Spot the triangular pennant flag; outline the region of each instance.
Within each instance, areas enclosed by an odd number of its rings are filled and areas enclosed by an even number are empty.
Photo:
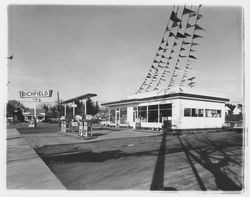
[[[165,32],[170,30],[168,26],[167,26],[165,30]]]
[[[161,59],[160,62],[160,63],[164,63]]]
[[[178,25],[178,23],[177,22],[173,22],[172,27],[173,28],[177,27]]]
[[[179,54],[179,57],[183,58],[188,56],[183,56]]]
[[[190,42],[187,42],[183,41],[182,45],[183,43],[183,45],[190,44]]]
[[[180,51],[187,50],[185,48],[181,47]]]
[[[168,65],[171,63],[167,62],[167,66]]]
[[[175,69],[180,70],[180,68],[176,67],[175,68]]]
[[[206,30],[204,29],[198,25],[196,23],[195,26],[195,30]]]
[[[190,34],[186,33],[183,35],[188,36],[192,36]]]
[[[195,50],[191,49],[190,48],[190,52],[195,52]]]
[[[171,36],[175,37],[174,33],[172,32],[170,32],[169,37],[173,37]]]
[[[189,55],[190,58],[197,59],[197,58],[192,55]]]
[[[162,50],[165,49],[160,46],[158,50]]]
[[[190,13],[189,16],[190,17],[196,16],[196,13],[194,12],[192,13]]]
[[[180,29],[182,29],[182,23],[180,23],[179,26]]]
[[[172,12],[170,17],[170,21],[171,20],[175,22],[181,22],[181,19],[178,18],[176,13],[173,11]]]
[[[163,36],[161,43],[162,45],[165,41],[164,37]]]
[[[171,55],[169,58],[170,59],[172,59]]]
[[[172,53],[175,51],[172,49],[171,52]]]
[[[201,19],[203,16],[200,14],[197,15],[197,20]]]
[[[193,43],[195,42],[191,43],[191,46],[200,45],[197,43]]]
[[[176,46],[177,44],[178,43],[174,42],[173,46]]]
[[[186,36],[178,32],[176,36],[176,37],[181,38],[186,38]]]
[[[159,65],[160,68],[164,68],[164,66],[161,66]]]
[[[160,56],[159,52],[157,52],[156,56],[158,56],[156,57]]]
[[[202,36],[195,34],[193,35],[193,39],[198,38],[204,38]]]
[[[187,22],[186,28],[188,28],[192,27],[192,25],[188,23]]]
[[[156,69],[152,64],[151,68]]]
[[[191,10],[185,7],[184,6],[183,15],[192,13],[195,12]]]

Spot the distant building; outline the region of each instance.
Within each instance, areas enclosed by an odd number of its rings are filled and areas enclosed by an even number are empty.
[[[242,113],[242,105],[241,104],[237,104],[233,111],[234,116],[235,115],[240,115],[238,114]]]
[[[181,129],[204,128],[221,128],[225,120],[225,103],[229,101],[229,99],[214,94],[198,91],[188,88],[174,88],[169,91],[165,90],[143,93],[130,96],[123,100],[110,102],[101,104],[109,108],[109,121],[110,125],[114,125],[123,126],[127,125],[134,127],[136,122],[140,122],[141,127],[146,128],[161,128],[165,121],[170,122],[172,129]]]
[[[36,109],[36,113],[37,121],[40,122],[45,120],[45,110],[43,109]],[[34,118],[34,109],[29,109],[25,110],[25,112],[23,112],[24,119],[25,121],[29,121],[33,116]]]

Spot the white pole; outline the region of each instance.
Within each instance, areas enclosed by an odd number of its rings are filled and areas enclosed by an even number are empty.
[[[73,100],[73,117],[75,114],[75,102]]]
[[[87,100],[85,98],[85,117],[86,119],[87,111]]]
[[[34,101],[34,118],[36,118],[36,101]]]
[[[64,106],[64,115],[66,118],[66,103]]]

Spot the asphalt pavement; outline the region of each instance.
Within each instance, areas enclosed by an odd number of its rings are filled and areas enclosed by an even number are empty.
[[[178,136],[167,135],[157,132],[158,133],[139,132],[123,129],[107,129],[105,128],[93,130],[97,137],[94,140],[86,141],[76,135],[64,135],[58,131],[61,129],[55,125],[40,125],[40,127],[35,129],[30,129],[24,126],[18,130],[27,142],[36,152],[66,189],[73,190],[154,190],[177,191],[239,191],[244,187],[243,174],[243,161],[242,133],[228,131],[213,133],[206,132],[194,134],[185,134]]]

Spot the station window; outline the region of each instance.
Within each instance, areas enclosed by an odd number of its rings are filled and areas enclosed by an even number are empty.
[[[188,108],[184,108],[184,116],[187,117],[204,117],[204,109]],[[205,117],[221,117],[221,110],[209,109],[205,109]]]
[[[198,115],[198,109],[193,108],[191,110],[192,112],[191,116],[193,117],[197,117]]]
[[[205,116],[208,117],[212,117],[212,110],[210,109],[205,109]]]
[[[190,117],[191,115],[191,108],[184,108],[184,116],[186,117]]]
[[[141,122],[147,122],[147,106],[139,106],[138,109],[138,117],[140,118]]]
[[[120,108],[120,123],[122,124],[126,124],[127,122],[127,109],[125,106],[124,108]]]
[[[204,115],[204,109],[198,109],[198,117],[203,117]]]
[[[221,117],[221,110],[217,110],[218,116],[219,117]]]
[[[110,118],[109,116],[110,120],[110,124],[111,123],[115,124],[115,109],[110,109]]]
[[[152,106],[148,106],[148,122],[158,122],[158,105],[150,105]]]
[[[172,116],[172,104],[162,104],[158,107],[160,107],[160,121],[162,121],[162,117],[168,117]]]

